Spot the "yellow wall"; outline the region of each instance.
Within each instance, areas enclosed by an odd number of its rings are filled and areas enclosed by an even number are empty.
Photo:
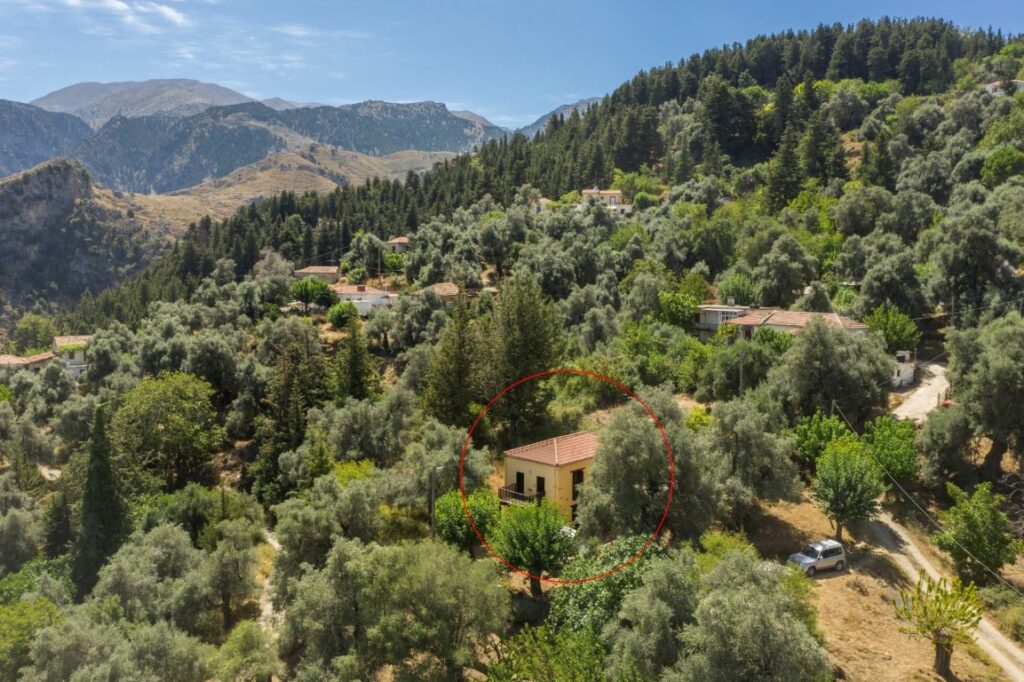
[[[545,496],[565,512],[567,519],[571,518],[572,496],[572,472],[580,469],[584,470],[584,481],[588,480],[591,460],[587,460],[557,467],[526,460],[506,457],[505,462],[505,485],[515,484],[516,478],[516,472],[523,472],[525,476],[523,493],[527,495],[532,495],[536,493],[536,479],[539,475],[545,479]]]

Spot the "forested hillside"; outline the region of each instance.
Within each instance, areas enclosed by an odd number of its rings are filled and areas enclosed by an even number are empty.
[[[1000,675],[968,642],[983,607],[1018,614],[1020,530],[1003,511],[1024,469],[1024,276],[1024,95],[991,94],[983,85],[1013,80],[1024,68],[1024,41],[931,20],[885,20],[756,38],[640,74],[586,112],[555,118],[536,139],[513,135],[399,181],[375,180],[318,194],[281,193],[222,220],[203,219],[145,271],[55,317],[25,316],[10,341],[18,354],[49,346],[55,332],[91,334],[79,385],[57,360],[38,371],[0,369],[0,542],[0,618],[20,625],[0,632],[0,675],[28,681],[88,678],[208,680],[457,679],[690,682],[748,679],[811,682],[835,678],[904,679],[956,672],[977,680]],[[573,478],[573,517],[550,500],[502,506],[498,493],[508,448],[584,430],[597,432],[597,454],[582,483]],[[964,581],[911,584],[887,559],[860,522],[907,509],[906,494],[943,509],[933,551]],[[924,347],[949,359],[950,399],[930,413],[921,431],[889,414],[895,353]],[[847,544],[851,563],[819,581],[781,563],[804,542],[802,532],[770,515],[783,502],[814,512]],[[703,336],[696,327],[698,304],[712,300],[820,314],[791,335],[764,326],[746,337],[730,324]],[[386,288],[393,297],[360,315],[319,279],[295,279],[296,267],[336,263],[345,282]],[[556,366],[606,374],[638,393],[663,427],[614,387],[581,375],[558,376],[508,394],[465,436],[484,404],[510,382]],[[579,195],[592,185],[618,188],[634,210],[626,216]],[[955,647],[927,624],[932,603],[959,629]],[[851,576],[838,604],[818,601],[829,582]],[[871,604],[836,626],[826,615],[850,602]],[[883,658],[879,631],[914,656]],[[458,285],[456,301],[421,288],[441,282]],[[386,238],[409,235],[409,251],[389,253]],[[480,545],[479,537],[529,578],[508,569]],[[850,641],[873,654],[843,657]],[[314,108],[295,119],[323,126]]]

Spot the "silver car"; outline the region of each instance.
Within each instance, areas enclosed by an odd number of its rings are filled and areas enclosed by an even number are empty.
[[[817,571],[832,569],[838,572],[844,570],[846,563],[846,558],[843,546],[837,541],[829,539],[812,543],[789,557],[788,563],[794,564],[808,576],[814,576]]]

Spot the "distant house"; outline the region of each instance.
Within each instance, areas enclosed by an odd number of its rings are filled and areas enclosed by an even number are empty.
[[[54,353],[50,352],[43,353],[24,357],[6,354],[0,355],[0,369],[8,368],[17,370],[22,369],[33,371],[38,371],[50,361],[54,359]]]
[[[702,341],[715,334],[722,325],[746,314],[751,310],[750,306],[745,306],[729,304],[702,304],[697,306],[697,317],[696,328]]]
[[[554,201],[545,197],[541,197],[531,203],[530,206],[531,210],[535,213],[540,213],[544,211],[549,205],[555,203]]]
[[[384,308],[391,307],[394,302],[394,296],[385,291],[371,286],[360,284],[339,284],[334,284],[331,288],[339,300],[351,302],[356,308],[359,315],[365,317],[375,308]]]
[[[447,305],[451,305],[457,301],[461,291],[457,284],[449,282],[440,282],[425,287],[417,291],[412,295],[422,295],[424,292],[431,291],[435,292]]]
[[[53,353],[60,358],[66,369],[77,381],[87,368],[86,351],[92,339],[92,335],[78,335],[76,336],[59,336],[54,338],[53,345]]]
[[[1003,81],[996,81],[983,85],[983,87],[990,95],[997,96],[1002,96],[1006,94]],[[1024,89],[1024,80],[1014,80],[1010,82],[1014,85],[1014,92]]]
[[[852,333],[866,333],[868,329],[867,325],[847,317],[832,313],[827,313],[792,311],[773,309],[751,309],[746,314],[725,322],[739,327],[741,336],[749,339],[758,328],[768,328],[787,333],[797,334],[813,320],[820,318],[828,325],[846,330]]]
[[[573,434],[552,438],[505,451],[505,484],[499,495],[502,503],[513,505],[528,504],[543,498],[549,499],[572,519],[576,519],[576,509],[580,486],[588,476],[589,469],[598,447],[598,434],[591,432],[578,432]]]
[[[913,383],[915,378],[916,364],[912,351],[897,351],[895,355],[896,362],[891,379],[891,386],[894,388],[900,388],[908,386]]]
[[[411,242],[409,236],[399,236],[389,239],[386,243],[386,247],[389,253],[398,254],[404,253],[409,250]]]
[[[632,213],[633,206],[625,202],[621,190],[615,190],[609,189],[603,190],[596,187],[595,188],[582,190],[581,195],[581,205],[585,205],[591,198],[605,205],[610,211],[619,215],[627,215]]]
[[[333,284],[337,282],[339,278],[338,266],[328,265],[321,266],[319,265],[314,265],[295,270],[295,276],[303,279],[309,277],[314,277],[323,280],[329,284]]]

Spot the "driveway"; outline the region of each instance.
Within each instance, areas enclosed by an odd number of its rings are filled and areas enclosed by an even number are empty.
[[[904,395],[904,399],[898,407],[892,411],[893,415],[899,418],[910,419],[918,426],[923,424],[929,412],[937,407],[949,386],[946,376],[946,366],[935,362],[918,364],[917,370],[920,380],[917,386]]]

